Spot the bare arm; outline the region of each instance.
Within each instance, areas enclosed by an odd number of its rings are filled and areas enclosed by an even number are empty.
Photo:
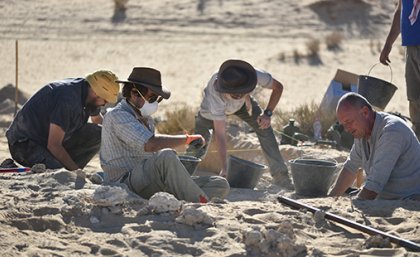
[[[65,134],[64,130],[59,126],[55,124],[51,123],[50,125],[48,139],[48,143],[47,148],[50,152],[57,160],[61,162],[66,169],[71,171],[79,169],[78,165],[75,163],[66,150],[62,145]]]
[[[329,194],[329,196],[342,196],[347,189],[352,185],[356,177],[356,174],[352,173],[352,172],[345,168],[343,168],[339,175],[339,176],[333,188]]]
[[[102,124],[103,120],[103,117],[101,113],[97,114],[99,115],[93,116],[90,117],[92,122],[96,124]]]
[[[395,11],[390,31],[389,32],[383,48],[380,55],[380,59],[379,59],[382,64],[387,65],[388,65],[389,62],[390,64],[389,55],[392,49],[392,46],[398,37],[400,33],[400,26],[401,6],[401,0],[399,0],[397,8]]]
[[[267,110],[274,111],[281,97],[283,90],[283,86],[280,82],[273,78],[273,86],[272,93],[271,93],[269,101],[266,108]],[[257,121],[260,127],[260,128],[264,129],[270,127],[271,123],[271,118],[263,114],[257,118]]]
[[[217,143],[218,151],[220,159],[222,165],[222,169],[220,173],[220,177],[221,176],[227,177],[227,162],[226,131],[226,121],[224,120],[215,120],[213,121],[214,125],[214,130],[215,138]]]
[[[165,148],[172,148],[183,145],[188,144],[192,141],[200,138],[205,145],[205,141],[204,138],[200,135],[196,134],[194,135],[155,135],[149,139],[145,145],[144,146],[144,150],[147,152],[155,152]],[[190,137],[190,139],[187,138]]]

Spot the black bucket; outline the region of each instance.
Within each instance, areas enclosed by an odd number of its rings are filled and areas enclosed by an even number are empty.
[[[315,197],[322,196],[326,196],[335,176],[335,172],[337,168],[337,163],[332,161],[313,159],[302,159],[298,159],[290,160],[289,162],[291,166],[291,172],[296,193],[296,194],[306,196]]]
[[[385,81],[374,77],[369,76],[371,70],[378,64],[374,64],[371,68],[368,73],[368,75],[362,75],[358,77],[358,93],[363,96],[374,106],[380,109],[380,110],[384,110],[386,106],[389,102],[397,89],[397,87],[392,84],[392,68],[388,65],[390,69],[391,73],[391,78],[390,82]]]
[[[264,165],[241,159],[235,156],[230,155],[228,162],[228,174],[227,179],[231,187],[238,188],[248,188],[253,189],[257,184],[260,178],[263,173],[268,167]]]
[[[178,156],[181,162],[184,166],[190,175],[193,175],[198,165],[201,161],[201,159],[193,156],[183,155],[179,155],[181,156]]]

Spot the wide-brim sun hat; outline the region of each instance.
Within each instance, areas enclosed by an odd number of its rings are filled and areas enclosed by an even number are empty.
[[[122,83],[131,83],[141,85],[148,88],[157,94],[165,99],[169,98],[171,94],[170,90],[162,85],[161,79],[161,75],[159,71],[152,68],[142,67],[135,67],[132,71],[127,80],[118,80],[115,82]]]
[[[255,89],[257,82],[257,77],[256,72],[253,66],[245,61],[239,60],[235,60],[231,59],[226,61],[220,66],[219,71],[217,77],[217,81],[215,85],[216,91],[223,93],[238,94],[244,94],[249,93]]]
[[[98,96],[110,103],[116,103],[118,98],[119,88],[119,84],[115,81],[119,78],[112,72],[108,70],[99,70],[90,74],[86,75],[86,79],[88,82],[91,88],[95,93]]]

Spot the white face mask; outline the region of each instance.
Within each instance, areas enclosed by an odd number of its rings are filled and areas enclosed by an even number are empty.
[[[139,109],[142,115],[142,116],[146,117],[150,116],[156,112],[158,108],[158,102],[156,101],[152,103],[150,103],[147,101],[145,101],[144,105]]]
[[[140,108],[139,109],[141,113],[142,116],[146,117],[150,116],[156,112],[158,108],[158,101],[152,102],[154,103],[149,103],[145,98],[140,92],[138,89],[134,88],[144,101],[144,103],[142,107]]]

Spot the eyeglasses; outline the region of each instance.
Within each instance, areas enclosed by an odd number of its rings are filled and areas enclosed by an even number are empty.
[[[149,102],[149,103],[153,103],[157,101],[159,104],[163,99],[163,97],[158,95],[155,95],[151,96],[147,101],[145,98],[140,92],[137,88],[134,88],[137,93],[144,99],[142,100]]]

